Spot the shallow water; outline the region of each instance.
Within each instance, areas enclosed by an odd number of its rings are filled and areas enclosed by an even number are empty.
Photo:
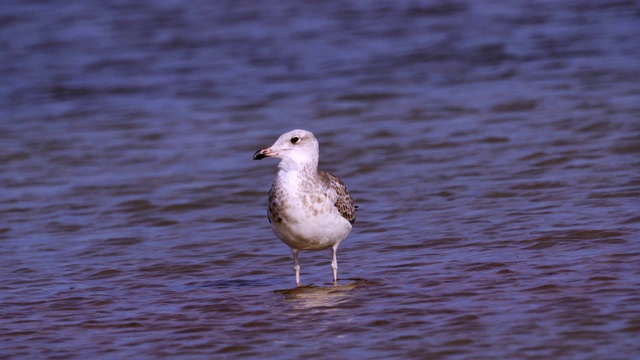
[[[630,359],[640,356],[640,119],[640,20],[636,2],[562,1],[507,1],[490,6],[468,1],[424,4],[400,1],[389,4],[279,1],[266,3],[156,1],[152,3],[102,2],[10,2],[3,3],[0,62],[0,185],[0,346],[3,358],[241,358],[555,358]],[[360,208],[354,229],[338,251],[340,287],[331,286],[330,252],[301,252],[303,288],[295,289],[290,252],[270,231],[266,217],[266,195],[275,174],[276,161],[251,161],[253,151],[271,145],[280,134],[294,128],[313,130],[321,145],[321,167],[343,178]]]

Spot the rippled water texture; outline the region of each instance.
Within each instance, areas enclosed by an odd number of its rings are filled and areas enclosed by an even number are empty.
[[[219,1],[6,1],[2,2],[0,50],[0,346],[2,358],[281,358],[632,359],[640,357],[640,5],[633,1],[404,1],[382,2],[283,1],[257,2]],[[294,128],[313,130],[321,145],[321,167],[343,178],[360,208],[354,230],[340,248],[340,287],[331,286],[330,251],[301,253],[303,288],[295,289],[290,250],[271,233],[266,217],[266,196],[276,171],[276,160],[251,161],[253,151],[271,145],[280,134]]]

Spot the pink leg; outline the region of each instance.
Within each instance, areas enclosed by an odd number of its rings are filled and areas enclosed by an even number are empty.
[[[294,260],[294,266],[296,285],[299,286],[300,286],[300,267],[299,263],[298,254],[299,250],[297,249],[292,249],[293,256]]]
[[[335,286],[337,283],[337,272],[338,268],[337,257],[337,245],[333,245],[335,246],[332,246],[332,259],[331,266],[333,273],[333,280]]]

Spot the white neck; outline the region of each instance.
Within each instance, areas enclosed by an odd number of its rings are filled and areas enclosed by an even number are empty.
[[[295,171],[299,171],[300,167],[298,163],[290,159],[281,159],[281,160],[278,165],[279,170],[283,172]]]

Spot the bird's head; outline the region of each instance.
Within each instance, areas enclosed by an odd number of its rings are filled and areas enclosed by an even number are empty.
[[[319,157],[319,146],[315,136],[310,132],[305,130],[297,129],[281,135],[275,143],[271,147],[256,151],[253,156],[253,160],[260,160],[266,157],[273,157],[281,159],[281,164],[286,165],[295,165],[299,168],[310,164],[316,168]]]

